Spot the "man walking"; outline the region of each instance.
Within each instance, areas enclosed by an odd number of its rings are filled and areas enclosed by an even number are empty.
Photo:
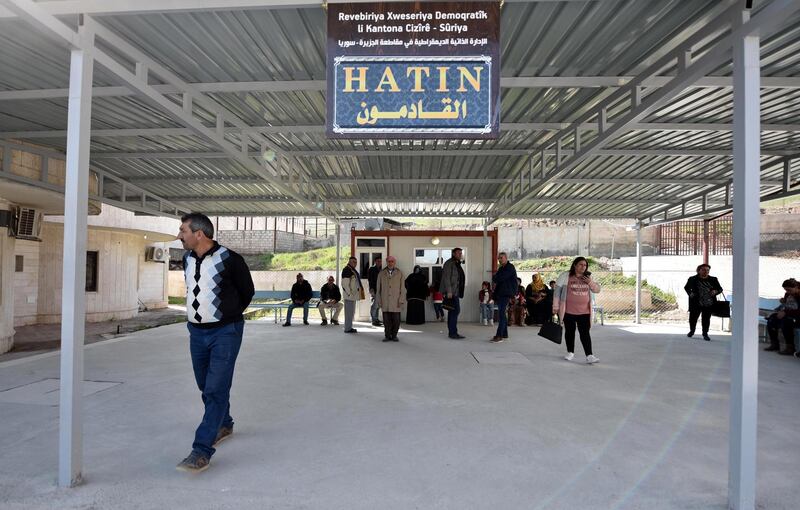
[[[291,326],[291,319],[293,310],[299,307],[303,307],[303,321],[304,325],[309,325],[308,319],[310,300],[312,299],[313,293],[310,283],[304,280],[302,273],[296,275],[296,282],[292,287],[290,297],[292,301],[287,310],[287,317],[286,322],[282,325],[285,327]]]
[[[385,337],[383,342],[398,341],[397,335],[399,330],[401,312],[405,305],[406,299],[405,283],[403,274],[396,266],[396,260],[394,256],[387,256],[387,267],[379,273],[376,286],[376,298],[383,312]]]
[[[351,256],[348,261],[342,272],[341,277],[342,292],[344,300],[345,323],[344,328],[344,333],[357,333],[357,330],[352,327],[356,308],[356,303],[364,298],[361,277],[356,269],[357,263],[357,258]]]
[[[373,266],[369,268],[367,273],[368,279],[369,292],[372,300],[370,310],[372,325],[377,326],[382,326],[383,324],[380,320],[379,312],[380,308],[376,295],[377,283],[378,276],[382,268],[382,259],[379,257],[373,261]]]
[[[498,307],[498,326],[495,335],[490,341],[494,343],[499,343],[505,341],[508,337],[508,317],[506,310],[513,297],[518,293],[518,280],[515,268],[508,260],[507,254],[501,251],[498,255],[499,268],[492,278],[494,286],[494,294],[496,306]]]
[[[448,335],[450,339],[461,339],[466,338],[458,333],[458,328],[457,323],[460,312],[460,299],[464,297],[465,283],[465,274],[461,265],[463,252],[461,248],[454,248],[451,252],[451,258],[445,262],[442,268],[442,277],[440,288],[446,299],[445,305],[449,303],[450,307],[445,306],[448,310]]]
[[[325,326],[328,322],[326,317],[325,310],[333,309],[334,311],[330,322],[334,325],[339,325],[338,316],[343,307],[341,301],[342,297],[339,288],[335,283],[335,280],[333,276],[329,276],[326,284],[320,289],[320,300],[318,307],[322,320],[321,325]]]
[[[254,296],[254,286],[249,269],[241,256],[213,241],[214,228],[209,218],[203,214],[193,213],[182,216],[178,237],[187,251],[183,258],[187,298],[188,329],[190,336],[190,350],[194,374],[205,408],[203,419],[196,431],[191,453],[177,467],[178,471],[199,472],[207,469],[217,444],[231,436],[234,423],[231,417],[229,400],[235,364],[241,344],[244,327],[243,313]]]

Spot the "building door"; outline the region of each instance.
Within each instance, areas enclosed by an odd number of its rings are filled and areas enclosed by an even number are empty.
[[[369,286],[367,278],[369,269],[377,258],[381,258],[384,262],[387,255],[387,237],[368,237],[360,236],[355,238],[355,256],[358,260],[358,264],[357,268],[362,278],[362,284],[364,288],[367,299],[359,302],[356,312],[356,320],[366,321],[370,321],[370,313],[371,301],[368,290]]]

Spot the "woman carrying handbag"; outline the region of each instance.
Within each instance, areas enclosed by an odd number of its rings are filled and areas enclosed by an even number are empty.
[[[592,307],[591,293],[599,293],[601,289],[599,284],[591,279],[591,274],[588,270],[588,261],[583,257],[578,257],[573,260],[569,271],[564,272],[558,277],[554,294],[553,313],[557,313],[564,330],[564,336],[567,349],[566,360],[571,361],[574,357],[575,329],[577,327],[588,364],[598,363],[599,359],[593,355],[590,334]]]

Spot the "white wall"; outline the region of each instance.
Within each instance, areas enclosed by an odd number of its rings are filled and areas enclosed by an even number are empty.
[[[487,272],[482,269],[482,264],[485,262],[489,268],[493,257],[491,253],[491,237],[486,236],[486,246],[485,259],[481,256],[483,249],[483,237],[449,237],[439,234],[440,246],[450,248],[458,246],[464,249],[466,262],[465,268],[466,284],[464,298],[461,303],[461,312],[459,320],[466,322],[477,322],[479,318],[478,295],[481,288],[481,282],[485,280],[491,280],[491,272]],[[413,270],[414,262],[414,248],[433,248],[430,242],[431,236],[394,236],[390,238],[388,254],[396,256],[398,266],[406,276]],[[435,317],[431,299],[426,302],[426,321],[432,321]],[[405,312],[401,316],[405,321]]]
[[[40,259],[39,261],[40,242],[17,239],[14,256],[23,256],[23,272],[14,272],[14,327],[36,324],[38,311],[39,269]]]
[[[702,263],[702,256],[654,256],[642,258],[642,278],[664,290],[673,292],[677,296],[679,307],[683,310],[688,310],[688,298],[683,288],[687,279],[695,274],[696,266]],[[783,293],[781,285],[784,280],[791,277],[800,278],[800,260],[775,257],[762,256],[759,260],[759,297],[782,297]],[[732,256],[710,256],[711,275],[718,278],[726,294],[730,294],[732,289]],[[624,275],[636,275],[636,257],[624,257],[622,261]]]
[[[0,228],[0,354],[8,351],[13,347],[14,325],[14,299],[13,292],[15,239],[8,236],[6,228]],[[0,198],[0,209],[4,210],[8,209],[8,203]]]
[[[165,286],[165,263],[144,263],[142,258],[146,246],[153,244],[141,234],[101,229],[89,229],[87,236],[87,251],[98,251],[98,291],[87,293],[87,322],[93,322],[131,318],[138,313],[138,294],[140,283],[140,267],[146,273],[143,278],[154,277],[161,278],[153,286]],[[62,268],[63,246],[63,226],[56,223],[44,222],[40,252],[38,300],[38,323],[58,323],[61,318]],[[147,299],[156,299],[154,287],[147,290]]]

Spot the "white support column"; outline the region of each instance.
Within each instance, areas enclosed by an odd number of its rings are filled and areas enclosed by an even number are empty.
[[[341,267],[341,224],[338,220],[335,222],[336,230],[335,238],[336,248],[336,260],[335,264],[336,270],[336,280],[341,287],[342,283],[340,280],[342,268]]]
[[[487,249],[488,231],[487,233],[488,225],[488,219],[484,219],[483,224],[482,249],[482,269],[483,273],[482,276],[483,280],[487,280],[491,281],[491,275],[490,264],[486,264],[497,254],[490,254],[487,260]]]
[[[642,226],[641,222],[637,222],[636,229],[636,254],[637,260],[636,283],[635,310],[635,324],[641,324],[641,311],[642,279],[642,261],[641,238],[641,232]]]
[[[85,280],[89,171],[89,153],[93,66],[93,57],[90,51],[75,49],[71,50],[66,166],[63,273],[61,347],[60,419],[59,430],[59,487],[71,487],[80,483],[82,476],[82,386],[84,370],[84,346],[86,305]],[[89,39],[88,47],[92,47],[92,37],[81,28],[81,35]]]
[[[758,35],[750,35],[733,41],[734,105],[733,152],[734,158],[733,187],[733,292],[731,354],[731,378],[729,444],[729,507],[734,510],[751,510],[755,507],[758,367],[758,328],[759,233],[760,147],[760,43]],[[743,23],[749,19],[749,12],[743,12]]]

